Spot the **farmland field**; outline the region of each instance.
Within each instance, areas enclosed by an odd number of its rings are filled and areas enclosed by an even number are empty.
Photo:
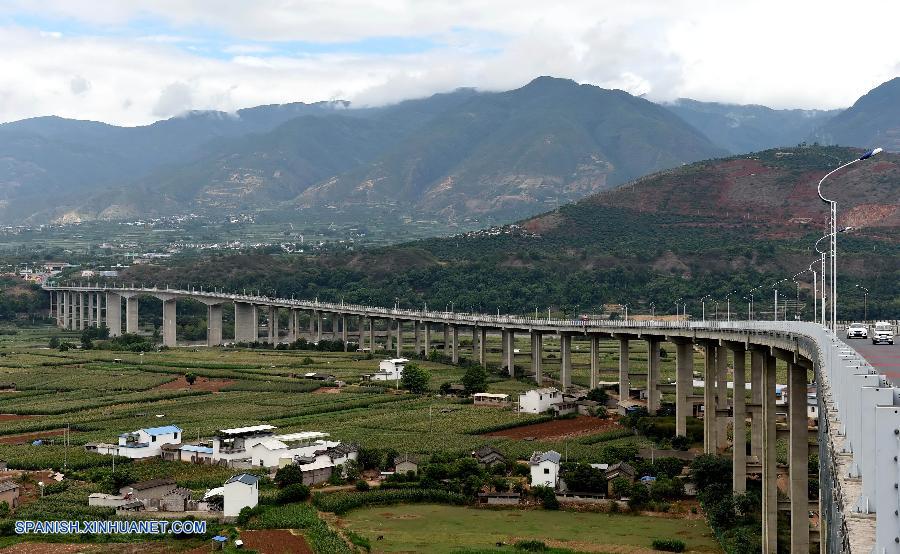
[[[418,552],[451,553],[467,548],[493,549],[497,542],[511,543],[526,539],[542,540],[550,546],[566,548],[580,552],[651,553],[650,544],[654,538],[678,538],[686,543],[688,552],[721,552],[704,520],[699,518],[685,519],[586,512],[582,513],[538,510],[492,510],[440,505],[399,505],[358,509],[339,520],[342,526],[370,539],[375,552]],[[383,540],[374,540],[381,535]]]

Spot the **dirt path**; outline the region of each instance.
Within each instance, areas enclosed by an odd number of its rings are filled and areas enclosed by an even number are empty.
[[[15,421],[36,417],[38,416],[29,415],[7,414],[0,414],[0,422],[9,421]]]
[[[0,444],[25,444],[33,442],[35,440],[58,436],[63,435],[66,430],[62,428],[43,431],[19,434],[0,436]],[[77,432],[75,431],[70,431],[70,434]]]
[[[212,379],[205,377],[198,377],[192,386],[188,384],[184,376],[181,376],[176,379],[153,388],[152,390],[180,390],[184,389],[193,390],[218,392],[222,389],[234,383],[234,379]]]
[[[573,419],[562,419],[487,433],[483,436],[512,438],[516,439],[533,438],[540,440],[545,439],[563,439],[599,433],[624,428],[614,419],[603,419],[586,416],[579,416]]]

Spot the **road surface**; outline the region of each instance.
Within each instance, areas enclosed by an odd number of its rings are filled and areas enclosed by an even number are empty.
[[[845,342],[866,358],[869,363],[880,373],[886,375],[891,382],[896,386],[900,386],[900,337],[895,337],[893,345],[885,344],[873,345],[870,339],[845,339]]]

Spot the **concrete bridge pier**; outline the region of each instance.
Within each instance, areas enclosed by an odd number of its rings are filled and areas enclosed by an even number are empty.
[[[746,407],[745,352],[742,348],[733,350],[734,362],[733,368],[734,372],[733,406],[734,412],[733,437],[733,492],[743,494],[746,490]]]
[[[403,349],[403,320],[396,320],[396,326],[395,324],[396,334],[396,355],[398,358],[401,357]]]
[[[459,361],[459,329],[458,325],[450,325],[451,337],[451,360],[453,364],[457,364]]]
[[[374,352],[376,348],[375,345],[375,337],[374,320],[372,317],[368,317],[367,320],[369,339],[369,344],[370,352]]]
[[[343,343],[343,348],[344,352],[348,352],[348,336],[347,317],[344,315],[342,315],[340,320],[341,328],[341,339]]]
[[[479,330],[479,337],[478,360],[481,366],[486,367],[486,353],[487,333],[487,329],[482,326]]]
[[[592,390],[598,387],[599,383],[599,344],[600,336],[593,333],[590,337],[590,376],[589,383]]]
[[[562,392],[567,392],[571,387],[572,360],[571,345],[572,336],[568,333],[560,333],[561,368],[560,378],[561,388]]]
[[[450,340],[449,336],[450,332],[449,328],[449,324],[444,324],[443,329],[443,352],[444,356],[451,356],[450,349]]]
[[[673,339],[676,346],[676,435],[687,436],[687,417],[692,414],[693,404],[689,402],[689,397],[693,396],[693,342]]]
[[[273,306],[269,306],[267,309],[267,341],[269,344],[276,345],[278,340],[278,315],[279,315],[277,307]]]
[[[661,403],[660,393],[658,389],[658,385],[660,372],[660,342],[658,338],[647,338],[648,350],[647,396],[647,405],[648,413],[652,415],[656,415]]]
[[[253,342],[256,338],[257,323],[255,319],[255,311],[253,305],[245,302],[234,302],[234,338],[235,342]]]
[[[122,328],[121,315],[121,295],[116,293],[107,292],[105,302],[106,306],[105,317],[106,325],[109,330],[111,337],[116,337],[121,335]]]
[[[64,291],[60,291],[56,293],[57,295],[57,325],[63,329],[68,329],[68,292]]]
[[[790,519],[791,539],[791,552],[809,552],[810,544],[809,528],[808,463],[809,437],[807,419],[807,369],[801,365],[791,362],[788,365],[789,399],[789,471],[791,515]]]
[[[316,327],[315,340],[317,343],[322,341],[323,337],[323,314],[317,310],[314,314],[315,314],[315,323]]]
[[[506,345],[505,349],[506,365],[509,376],[514,377],[515,375],[515,366],[514,362],[515,358],[515,331],[511,329],[506,331]]]
[[[719,449],[724,448],[728,441],[727,436],[728,421],[730,414],[728,400],[728,390],[727,386],[728,378],[728,350],[724,346],[720,345],[716,348],[716,417],[717,426],[716,431],[717,437],[716,444]]]
[[[715,454],[717,450],[718,429],[717,425],[716,416],[716,361],[717,346],[712,341],[707,341],[704,345],[704,352],[705,356],[704,365],[704,453],[709,454]]]
[[[543,351],[542,353],[543,339],[542,334],[539,332],[531,331],[532,368],[535,378],[535,382],[539,387],[542,386],[542,363]]]
[[[69,328],[72,330],[77,330],[81,328],[81,306],[80,301],[81,297],[80,293],[72,292],[70,297],[71,303],[70,307],[71,315],[71,323]]]
[[[430,354],[432,348],[431,343],[431,324],[428,322],[424,322],[424,353],[426,357]]]
[[[629,355],[629,339],[626,337],[619,337],[619,390],[620,400],[629,400],[630,394]]]
[[[163,310],[162,325],[163,345],[170,347],[176,346],[176,298],[165,298],[162,303]]]
[[[420,355],[422,351],[421,348],[421,343],[420,322],[414,319],[413,323],[414,333],[415,351],[416,355]]]
[[[77,330],[83,330],[88,326],[87,321],[87,302],[86,293],[82,292],[78,292],[78,298],[79,310],[78,325]]]
[[[86,294],[87,302],[87,318],[86,327],[91,327],[97,325],[97,321],[95,319],[96,308],[95,307],[95,302],[96,294],[91,292]]]
[[[95,323],[98,327],[102,325],[105,321],[105,320],[102,316],[105,310],[105,306],[104,302],[105,298],[105,294],[99,292],[95,294],[95,314],[94,319]]]
[[[474,361],[479,360],[479,363],[481,363],[479,359],[479,348],[477,344],[479,336],[479,329],[476,325],[471,328],[472,334],[472,340],[471,344],[472,354],[472,360]]]
[[[133,334],[137,334],[139,327],[139,306],[138,297],[135,295],[127,295],[125,304],[126,322],[125,321],[126,328],[126,333]]]
[[[748,407],[751,414],[751,445],[750,454],[752,459],[762,464],[763,456],[762,448],[763,430],[762,397],[763,378],[762,380],[765,359],[764,352],[754,348],[750,353],[751,377],[751,405]]]
[[[207,346],[218,346],[222,344],[222,316],[223,310],[221,304],[210,304],[206,307],[208,308],[207,321]]]
[[[762,452],[762,548],[764,553],[773,554],[777,553],[777,515],[778,511],[777,496],[776,437],[776,405],[775,401],[776,371],[776,358],[766,351],[764,358],[761,393],[762,399]]]

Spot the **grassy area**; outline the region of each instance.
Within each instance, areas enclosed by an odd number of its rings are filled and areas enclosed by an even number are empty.
[[[523,539],[538,539],[550,545],[578,551],[602,552],[604,545],[609,545],[609,552],[626,552],[620,549],[623,545],[634,547],[636,552],[648,551],[654,538],[678,538],[686,543],[689,552],[721,552],[707,524],[701,519],[682,519],[629,515],[537,510],[490,510],[440,505],[400,505],[387,507],[375,507],[357,510],[341,519],[341,524],[346,528],[370,539],[375,552],[415,552],[450,553],[465,549],[492,548],[499,542],[511,543]],[[382,535],[384,540],[374,540]]]

